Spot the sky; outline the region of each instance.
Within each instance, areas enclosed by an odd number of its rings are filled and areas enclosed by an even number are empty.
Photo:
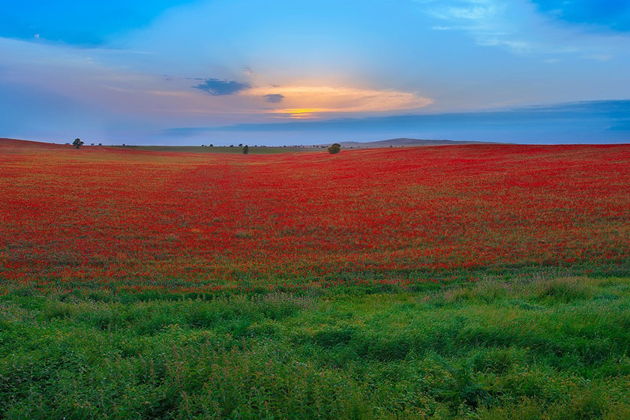
[[[79,136],[88,143],[119,144],[316,144],[337,141],[366,141],[400,137],[540,143],[585,143],[630,142],[630,0],[319,0],[315,2],[275,0],[20,0],[0,0],[0,137],[64,142]]]

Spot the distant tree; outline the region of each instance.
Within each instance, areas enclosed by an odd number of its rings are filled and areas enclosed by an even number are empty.
[[[249,148],[246,144],[243,148],[243,154],[248,154],[249,152]]]
[[[76,138],[73,142],[72,144],[75,148],[79,149],[84,143],[80,138]]]
[[[335,143],[328,147],[328,152],[331,154],[336,154],[340,152],[341,150],[341,146],[339,143]]]
[[[231,148],[232,148],[235,146],[233,145],[228,146]]]
[[[238,147],[243,147],[243,144],[239,144]]]
[[[209,147],[211,147],[211,148],[215,146],[213,144],[209,144],[208,148]]]
[[[98,146],[102,146],[102,143],[98,143]]]

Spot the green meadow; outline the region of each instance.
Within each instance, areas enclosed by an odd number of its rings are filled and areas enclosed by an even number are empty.
[[[489,276],[475,283],[442,284],[428,283],[412,291],[398,287],[309,289],[298,292],[186,297],[166,294],[152,296],[83,291],[42,295],[29,288],[11,290],[0,299],[0,417],[8,419],[314,419],[563,419],[630,419],[630,277],[567,277],[528,273],[507,279]]]

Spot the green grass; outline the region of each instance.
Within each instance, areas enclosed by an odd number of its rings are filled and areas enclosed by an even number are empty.
[[[50,294],[43,296],[30,289],[17,289],[0,298],[0,416],[8,419],[161,418],[228,418],[232,419],[287,418],[371,419],[376,418],[574,419],[630,418],[630,278],[558,278],[529,275],[515,277],[509,281],[489,278],[476,283],[437,286],[421,291],[394,289],[387,293],[345,293],[343,289],[305,290],[298,294],[274,293],[256,295],[206,296],[195,299],[163,296],[145,300],[104,291]]]
[[[223,146],[206,147],[196,146],[124,146],[125,149],[152,151],[171,152],[205,153],[231,153],[242,154],[242,147],[234,146],[235,147]],[[294,152],[315,151],[327,152],[325,148],[317,148],[306,146],[302,147],[294,146],[275,147],[277,146],[249,146],[249,154],[268,154]],[[124,147],[122,146],[112,146],[115,147]]]

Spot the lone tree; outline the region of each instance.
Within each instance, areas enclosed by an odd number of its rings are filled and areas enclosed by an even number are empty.
[[[341,145],[339,143],[335,143],[328,147],[328,152],[331,154],[335,154],[339,153],[341,149]]]
[[[84,143],[80,138],[76,138],[73,142],[72,144],[75,148],[79,149]]]
[[[248,145],[245,145],[243,148],[242,152],[244,153],[242,154],[247,154],[249,153],[249,149]]]

